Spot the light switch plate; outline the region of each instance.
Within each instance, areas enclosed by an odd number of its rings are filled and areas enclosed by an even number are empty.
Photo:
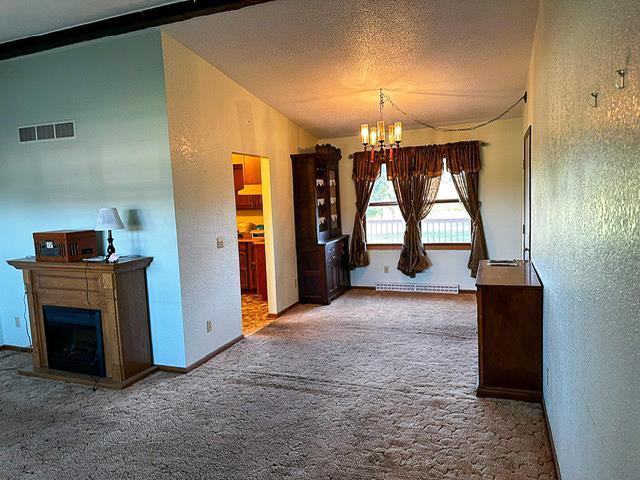
[[[217,248],[219,249],[224,248],[224,239],[222,236],[218,236],[216,240],[217,242]]]

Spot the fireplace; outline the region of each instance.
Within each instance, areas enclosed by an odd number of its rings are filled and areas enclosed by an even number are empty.
[[[48,362],[49,368],[91,375],[97,377],[105,377],[105,366],[103,342],[101,319],[101,312],[97,310],[51,306],[43,306],[43,314]]]
[[[33,343],[32,366],[17,372],[24,375],[106,388],[123,389],[158,369],[153,365],[147,296],[146,269],[153,260],[149,257],[132,256],[120,257],[119,262],[40,262],[33,258],[9,260],[9,264],[22,271],[27,296]]]

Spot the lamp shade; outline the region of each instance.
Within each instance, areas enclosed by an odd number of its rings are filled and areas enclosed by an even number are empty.
[[[126,228],[125,227],[120,217],[116,208],[102,208],[98,210],[98,215],[96,225],[96,231],[118,230]]]

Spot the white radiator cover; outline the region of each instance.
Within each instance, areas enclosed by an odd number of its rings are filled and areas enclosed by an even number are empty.
[[[376,291],[414,292],[425,293],[440,293],[459,294],[459,285],[455,284],[444,284],[422,283],[398,282],[378,282],[376,285]]]

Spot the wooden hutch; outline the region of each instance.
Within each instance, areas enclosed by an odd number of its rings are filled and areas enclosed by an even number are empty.
[[[314,152],[291,155],[292,163],[297,256],[299,288],[299,298],[301,303],[310,303],[327,304],[351,287],[350,278],[348,244],[348,235],[342,235],[340,211],[338,163],[341,157],[340,150],[330,145],[317,145]]]

